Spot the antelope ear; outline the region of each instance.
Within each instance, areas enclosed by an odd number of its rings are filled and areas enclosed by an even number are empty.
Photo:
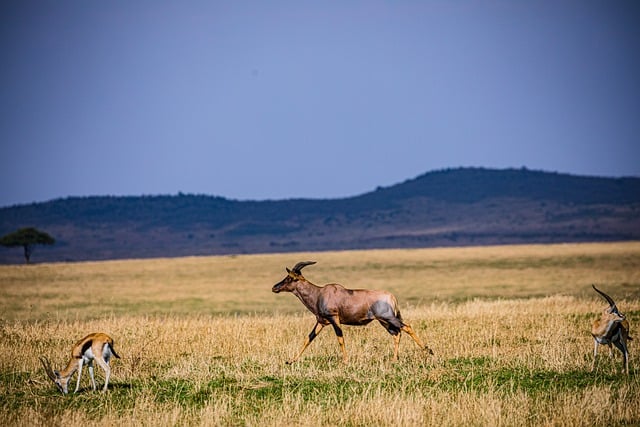
[[[287,273],[291,273],[291,271],[287,266],[286,269]]]

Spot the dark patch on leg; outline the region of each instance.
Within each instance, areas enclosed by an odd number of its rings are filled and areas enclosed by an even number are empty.
[[[332,317],[328,319],[333,327],[336,335],[339,337],[343,337],[343,332],[341,328],[338,323],[337,323],[333,317]]]
[[[405,326],[395,308],[390,304],[384,301],[379,301],[371,306],[371,313],[390,334],[395,336],[399,334],[404,326]]]
[[[310,333],[308,337],[309,343],[310,343],[314,340],[317,335],[315,326],[312,331]]]
[[[399,327],[389,322],[388,320],[384,319],[378,319],[379,323],[387,330],[387,332],[394,336],[398,335],[401,331],[401,326]]]
[[[332,323],[333,329],[334,327],[335,334],[339,337],[343,337],[343,332],[341,328],[337,325]]]

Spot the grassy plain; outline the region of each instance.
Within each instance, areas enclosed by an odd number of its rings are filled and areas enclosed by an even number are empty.
[[[612,243],[411,250],[389,250],[159,259],[0,267],[0,418],[4,425],[76,425],[88,422],[105,425],[582,425],[640,424],[640,386],[636,325],[640,324],[640,243]],[[314,324],[313,316],[290,294],[273,295],[269,288],[284,276],[284,267],[309,258],[319,263],[304,270],[305,276],[318,285],[335,281],[353,288],[388,289],[397,295],[404,317],[436,353],[427,357],[407,336],[402,340],[399,362],[392,363],[392,338],[376,323],[363,328],[345,327],[345,339],[351,363],[342,365],[335,334],[327,327],[296,365],[283,363],[297,351]],[[43,374],[37,356],[48,355],[54,365],[61,367],[76,339],[96,330],[112,334],[122,359],[113,360],[110,390],[105,394],[90,391],[88,376],[83,377],[80,394],[62,396]],[[593,341],[589,333],[590,322],[606,304],[589,287],[594,282],[613,297],[631,321],[631,374],[623,376],[619,354],[611,361],[604,349],[595,373],[589,373]],[[103,374],[97,369],[99,386]]]

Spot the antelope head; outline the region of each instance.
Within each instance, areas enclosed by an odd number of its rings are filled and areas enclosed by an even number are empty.
[[[300,262],[293,267],[293,269],[286,268],[287,276],[279,282],[275,284],[272,288],[272,292],[276,293],[283,292],[291,292],[295,287],[295,283],[301,280],[304,280],[304,277],[302,276],[301,269],[308,265],[312,265],[316,263],[315,261],[308,261],[304,262]]]
[[[59,372],[57,370],[53,370],[49,361],[46,357],[39,357],[40,361],[48,377],[52,380],[59,390],[61,392],[64,394],[68,394],[68,387],[69,377],[61,377]]]
[[[625,320],[625,314],[620,313],[613,299],[605,293],[596,288],[595,285],[592,285],[593,289],[597,292],[609,303],[609,307],[605,308],[602,313],[603,317],[609,320],[617,323]]]

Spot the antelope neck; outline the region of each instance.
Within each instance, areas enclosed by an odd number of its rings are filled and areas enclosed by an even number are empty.
[[[295,289],[292,291],[297,298],[313,313],[315,314],[317,310],[317,302],[320,288],[310,282],[305,280],[303,281],[299,281]]]

